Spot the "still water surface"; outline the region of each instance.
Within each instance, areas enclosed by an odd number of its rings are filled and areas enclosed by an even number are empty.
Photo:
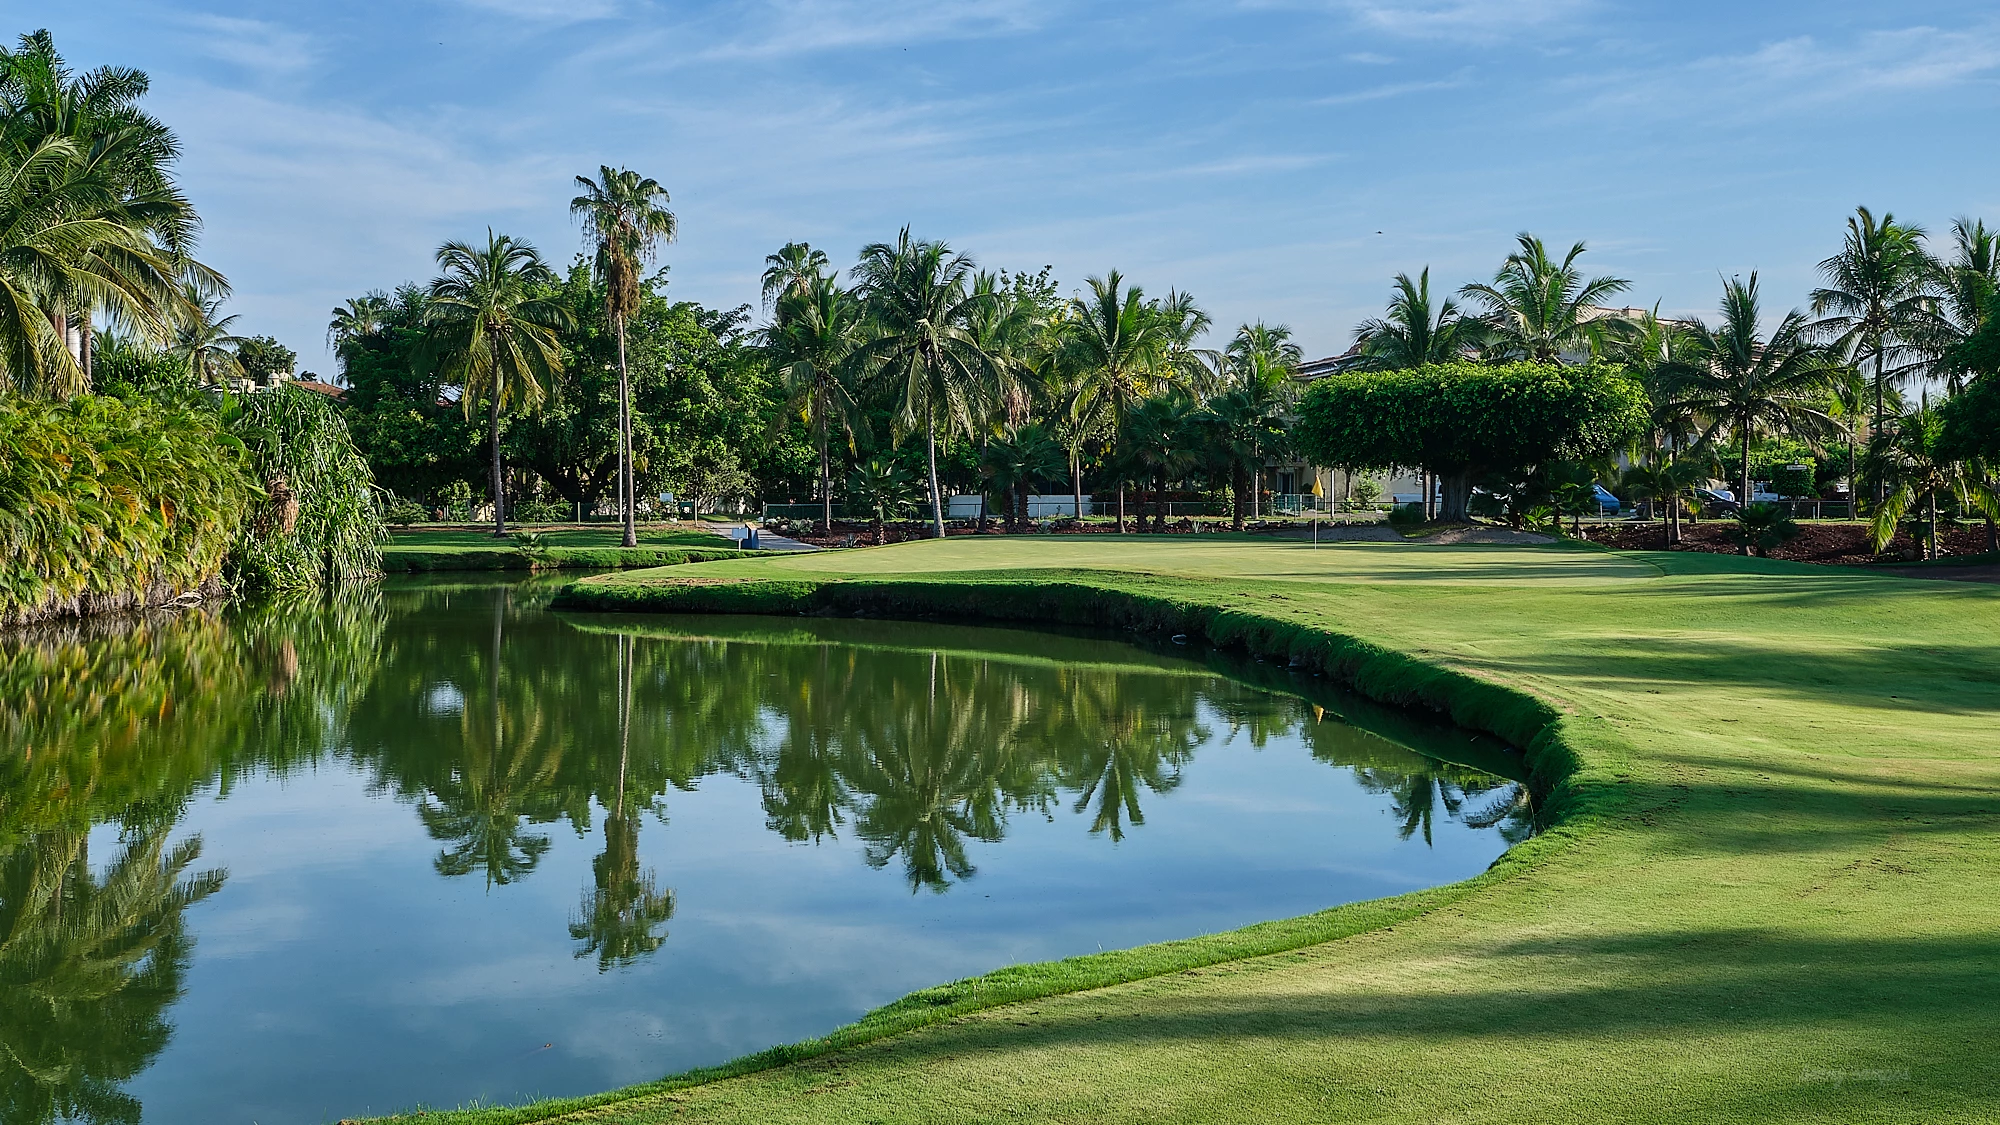
[[[593,1092],[824,1032],[912,989],[1005,965],[1208,932],[1471,876],[1529,830],[1526,800],[1497,746],[1345,699],[1280,669],[1093,637],[869,621],[584,616],[547,611],[548,582],[401,580],[319,602],[0,634],[0,1116],[5,1122],[313,1122],[407,1108]]]

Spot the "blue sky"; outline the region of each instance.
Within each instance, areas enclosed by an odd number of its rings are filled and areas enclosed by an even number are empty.
[[[1486,278],[1523,228],[1559,244],[1587,240],[1586,266],[1633,279],[1632,303],[1703,314],[1714,305],[1721,275],[1760,270],[1773,305],[1801,303],[1856,203],[1944,230],[1961,213],[2000,221],[2000,154],[1990,142],[2000,88],[2000,11],[1974,3],[1616,3],[1587,0],[1258,0],[1229,4],[793,0],[710,4],[606,0],[410,0],[319,5],[106,0],[57,6],[9,3],[11,32],[47,25],[72,63],[137,65],[154,76],[153,108],[182,134],[184,180],[207,221],[202,256],[232,278],[244,330],[278,335],[323,373],[326,312],[344,297],[429,277],[436,245],[496,226],[566,262],[580,243],[566,212],[573,174],[624,163],[668,185],[683,237],[665,251],[675,296],[726,306],[754,301],[762,257],[789,239],[810,240],[841,264],[906,223],[997,268],[1054,266],[1066,289],[1114,267],[1152,291],[1191,290],[1225,329],[1252,318],[1287,323],[1314,356],[1344,349],[1356,322],[1379,311],[1394,272],[1431,266],[1434,286]]]

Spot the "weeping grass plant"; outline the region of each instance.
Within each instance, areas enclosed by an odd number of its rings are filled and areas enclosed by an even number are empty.
[[[86,396],[65,402],[0,397],[0,622],[158,602],[198,588],[217,577],[257,494],[245,450],[214,411],[197,406]]]
[[[371,470],[354,445],[345,422],[327,399],[289,386],[228,401],[223,413],[247,450],[248,464],[266,493],[266,501],[253,513],[229,566],[241,585],[260,590],[299,590],[379,572],[382,543],[386,540]]]

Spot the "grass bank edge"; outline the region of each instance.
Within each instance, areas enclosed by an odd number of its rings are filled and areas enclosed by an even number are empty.
[[[587,547],[548,547],[532,553],[509,546],[433,550],[392,546],[383,549],[381,566],[385,574],[465,571],[527,571],[573,569],[643,569],[754,557],[754,552],[726,549]]]
[[[912,992],[825,1036],[777,1046],[735,1060],[593,1095],[500,1106],[424,1111],[424,1121],[458,1125],[514,1125],[569,1116],[825,1056],[1005,1005],[1123,984],[1317,945],[1407,922],[1540,865],[1603,826],[1622,803],[1628,748],[1603,718],[1566,713],[1520,690],[1431,664],[1363,639],[1190,595],[1122,588],[1155,584],[1147,580],[1029,573],[1005,578],[736,580],[714,583],[578,582],[557,593],[555,607],[605,612],[747,614],[847,614],[1074,625],[1162,631],[1317,672],[1381,703],[1444,712],[1460,725],[1495,735],[1524,752],[1532,794],[1544,813],[1545,831],[1509,850],[1480,875],[1454,883],[1203,936],[1009,967]],[[1249,583],[1181,583],[1218,592]]]

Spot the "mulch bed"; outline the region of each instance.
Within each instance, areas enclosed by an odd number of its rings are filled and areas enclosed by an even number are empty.
[[[1854,566],[1916,558],[1915,545],[1907,535],[1899,534],[1881,554],[1873,550],[1867,523],[1858,521],[1849,523],[1800,523],[1800,535],[1770,552],[1768,557],[1816,564]],[[1588,540],[1619,550],[1666,550],[1665,532],[1658,520],[1646,524],[1587,525],[1585,530]],[[1673,549],[1712,553],[1737,553],[1738,547],[1729,537],[1732,521],[1683,522],[1681,543]],[[1941,552],[1948,557],[1981,554],[1987,550],[1987,534],[1984,526],[1944,532],[1940,537]]]

